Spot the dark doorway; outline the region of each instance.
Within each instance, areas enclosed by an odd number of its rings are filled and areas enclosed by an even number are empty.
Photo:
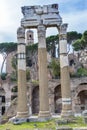
[[[32,113],[34,114],[38,114],[39,112],[39,86],[37,86],[33,89],[32,94]]]
[[[57,85],[59,86],[55,87],[54,94],[54,101],[55,109],[55,113],[61,113],[62,107],[62,103],[61,98],[62,100],[61,93],[61,85]]]

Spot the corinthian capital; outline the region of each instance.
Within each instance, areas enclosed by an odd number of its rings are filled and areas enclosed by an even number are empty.
[[[43,25],[39,25],[38,28],[38,38],[44,37],[42,38],[44,38],[46,34],[46,27]]]
[[[66,34],[67,32],[67,30],[68,24],[64,24],[60,25],[59,33],[62,34]]]
[[[19,27],[17,30],[17,37],[18,39],[23,38],[25,38],[25,29],[23,27]]]
[[[59,30],[60,40],[64,40],[67,39],[67,30],[68,24],[64,24],[60,25],[60,26]]]

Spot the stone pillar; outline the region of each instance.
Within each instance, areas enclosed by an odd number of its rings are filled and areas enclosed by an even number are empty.
[[[39,85],[40,89],[39,96],[40,105],[39,118],[49,118],[50,116],[49,108],[49,104],[48,89],[48,81],[47,66],[47,58],[46,43],[46,35],[45,37],[46,33],[46,29],[44,25],[39,25],[38,28],[38,58],[39,72]]]
[[[62,99],[62,111],[61,116],[64,117],[68,117],[72,116],[72,104],[71,97],[70,82],[69,67],[68,59],[67,46],[67,31],[66,33],[67,28],[67,24],[64,24],[60,26],[59,31],[59,39],[60,53],[60,61],[61,75],[61,85]]]
[[[17,56],[18,60],[18,100],[17,113],[17,117],[20,118],[27,118],[29,116],[28,113],[27,98],[27,93],[26,78],[26,54],[25,49],[26,51],[25,46],[26,48],[25,39],[25,32],[24,28],[20,27],[19,27],[17,31],[18,46],[17,50],[18,52],[17,51],[18,55],[18,58]]]

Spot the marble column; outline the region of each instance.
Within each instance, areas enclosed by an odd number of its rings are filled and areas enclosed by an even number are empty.
[[[27,93],[26,78],[26,53],[25,49],[26,51],[25,36],[25,29],[21,27],[19,27],[17,31],[17,35],[18,45],[17,51],[18,65],[18,101],[17,112],[17,116],[15,117],[22,118],[26,118],[30,115],[28,113],[27,98]]]
[[[39,116],[38,114],[39,118],[49,118],[51,116],[49,110],[49,104],[48,89],[48,79],[47,64],[47,58],[46,43],[46,29],[44,25],[39,25],[38,28],[38,58],[39,74],[39,89],[40,87],[39,98],[40,103]]]
[[[67,31],[66,33],[67,28],[67,24],[64,24],[60,26],[59,31],[59,40],[60,54],[60,61],[61,75],[61,85],[62,99],[62,111],[61,116],[64,117],[69,117],[73,115],[72,110],[72,104],[71,95],[70,82],[69,67],[68,59],[67,46]]]

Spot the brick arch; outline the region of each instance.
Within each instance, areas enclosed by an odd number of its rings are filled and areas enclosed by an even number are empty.
[[[17,83],[13,84],[11,84],[10,87],[11,91],[13,87],[14,88],[16,85],[17,87]]]
[[[80,92],[83,91],[87,90],[87,83],[82,83],[78,85],[75,90],[75,97],[77,97]]]
[[[87,77],[80,77],[82,78],[77,78],[71,79],[71,85],[75,87],[76,89],[79,85],[83,84],[87,84]]]
[[[54,109],[55,113],[61,113],[62,105],[61,98],[62,100],[61,89],[61,84],[58,84],[54,89],[54,106],[55,108]]]

